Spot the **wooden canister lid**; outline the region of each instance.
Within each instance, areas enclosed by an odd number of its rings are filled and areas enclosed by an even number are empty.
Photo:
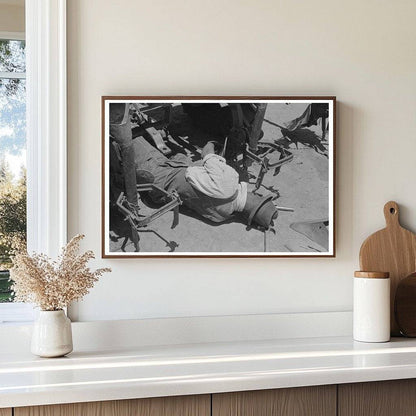
[[[354,277],[361,278],[375,278],[384,279],[389,278],[389,272],[369,271],[355,271],[354,273]]]

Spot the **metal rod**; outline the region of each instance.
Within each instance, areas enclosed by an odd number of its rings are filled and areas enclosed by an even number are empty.
[[[294,209],[292,208],[286,207],[276,206],[275,204],[275,208],[279,211],[292,212],[294,212]]]
[[[224,145],[222,150],[221,155],[223,157],[225,157],[225,154],[228,141],[228,135],[225,139]]]

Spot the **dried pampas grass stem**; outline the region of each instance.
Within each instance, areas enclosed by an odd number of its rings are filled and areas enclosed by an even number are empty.
[[[14,302],[23,302],[34,303],[43,310],[59,310],[67,306],[73,301],[78,300],[85,296],[103,273],[112,271],[108,268],[103,268],[91,271],[86,264],[95,257],[92,251],[88,251],[82,254],[78,254],[80,242],[85,235],[76,235],[62,250],[61,254],[55,262],[44,254],[34,253],[30,255],[25,251],[16,254],[13,260],[13,266],[10,272],[10,277],[13,282],[13,288],[15,295]]]

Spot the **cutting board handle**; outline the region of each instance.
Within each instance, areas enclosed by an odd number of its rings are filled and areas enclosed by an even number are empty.
[[[399,217],[399,208],[398,204],[394,201],[390,201],[385,204],[384,209],[384,214],[386,222],[387,227],[398,227],[400,226]]]

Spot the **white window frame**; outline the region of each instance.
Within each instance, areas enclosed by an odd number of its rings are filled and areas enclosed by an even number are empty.
[[[28,304],[18,303],[0,303],[0,324],[3,323],[24,322],[33,319],[33,309],[32,305]],[[0,40],[25,40],[25,32],[10,32],[0,31]],[[22,78],[26,79],[26,73],[8,73],[0,72],[0,79]]]
[[[28,250],[46,253],[55,258],[67,240],[67,109],[66,40],[66,0],[26,0],[25,5],[26,24],[25,31],[26,36],[27,144],[27,237]],[[0,322],[21,321],[33,320],[34,312],[30,305],[12,304],[0,304]]]

